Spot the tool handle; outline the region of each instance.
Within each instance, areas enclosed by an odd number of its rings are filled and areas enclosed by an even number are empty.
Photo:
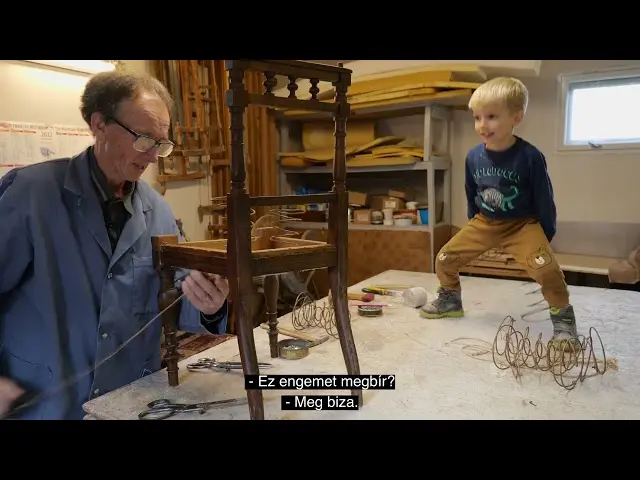
[[[350,300],[353,300],[365,302],[369,302],[374,300],[374,294],[372,293],[365,293],[364,295],[360,293],[354,293],[348,292],[346,297]]]
[[[383,289],[373,288],[364,288],[363,287],[362,292],[374,294],[385,295],[388,293],[387,291]]]

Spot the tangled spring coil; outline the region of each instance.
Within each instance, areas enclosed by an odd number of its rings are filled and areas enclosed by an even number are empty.
[[[318,305],[307,292],[301,292],[297,297],[292,312],[292,326],[297,330],[302,330],[306,328],[318,327],[324,329],[326,333],[335,338],[339,338],[336,327],[335,316],[335,310],[331,303],[324,305]],[[349,311],[349,319],[351,315]]]
[[[578,382],[582,382],[587,378],[598,374],[603,375],[607,369],[607,361],[602,341],[596,329],[590,327],[588,337],[578,336],[578,340],[557,342],[550,340],[546,343],[542,341],[542,333],[534,342],[529,336],[529,326],[525,329],[524,333],[517,331],[514,327],[515,319],[508,315],[502,322],[494,339],[492,347],[493,361],[497,368],[504,370],[511,368],[517,378],[521,376],[521,370],[525,368],[551,372],[557,384],[568,390],[574,389]],[[594,349],[594,337],[597,337],[602,355],[601,359],[597,358]],[[596,373],[589,373],[592,368]]]

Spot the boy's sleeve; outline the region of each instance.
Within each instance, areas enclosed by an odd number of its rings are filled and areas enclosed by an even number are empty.
[[[541,152],[537,151],[530,158],[531,163],[530,167],[533,190],[534,201],[541,225],[549,242],[554,238],[556,231],[556,224],[557,214],[552,184],[548,174],[546,158]]]
[[[470,165],[470,160],[468,155],[465,161],[465,187],[467,202],[467,213],[468,219],[473,218],[479,211],[475,201],[477,193],[477,185],[473,177]]]

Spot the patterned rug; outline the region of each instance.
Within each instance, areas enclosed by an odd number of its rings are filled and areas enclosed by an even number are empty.
[[[178,340],[178,352],[180,356],[180,360],[197,354],[223,342],[237,338],[233,335],[209,335],[187,334],[182,334]],[[163,347],[162,354],[164,357],[165,351]]]

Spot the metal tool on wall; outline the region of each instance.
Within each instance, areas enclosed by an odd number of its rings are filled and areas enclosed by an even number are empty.
[[[155,75],[170,91],[175,101],[175,112],[173,112],[172,135],[176,142],[176,148],[168,159],[159,158],[157,180],[163,195],[166,190],[166,183],[174,181],[198,180],[208,177],[209,165],[213,166],[219,164],[228,165],[229,161],[226,157],[226,149],[223,137],[222,106],[218,98],[216,60],[166,60],[157,62]],[[197,165],[194,170],[191,165],[191,158],[197,158]]]

